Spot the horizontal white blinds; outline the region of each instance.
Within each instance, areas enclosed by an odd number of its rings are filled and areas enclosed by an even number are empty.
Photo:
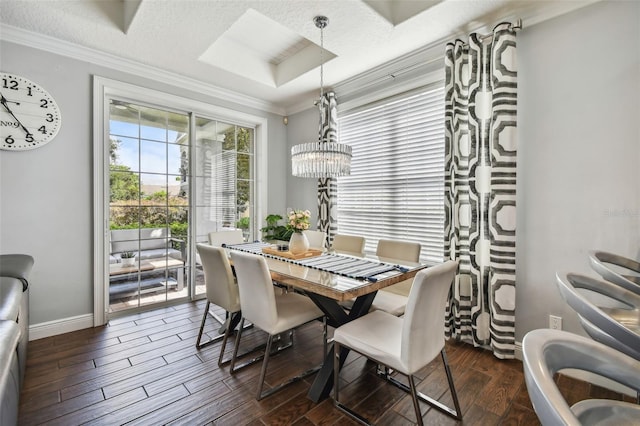
[[[443,258],[444,194],[444,87],[437,85],[351,113],[343,113],[339,120],[340,142],[351,145],[353,150],[351,175],[338,179],[338,233],[366,237],[366,252],[375,253],[378,239],[394,239],[418,242],[422,245],[421,260],[425,262],[441,262]]]

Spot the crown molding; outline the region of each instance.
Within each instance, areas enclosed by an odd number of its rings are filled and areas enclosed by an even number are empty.
[[[0,29],[2,40],[49,52],[74,59],[117,70],[177,87],[235,103],[263,111],[281,115],[285,115],[285,109],[263,100],[248,96],[182,75],[164,70],[110,54],[44,35],[39,34],[6,24],[1,24]]]

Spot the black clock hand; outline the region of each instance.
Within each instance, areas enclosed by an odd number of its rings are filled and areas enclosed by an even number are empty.
[[[30,133],[29,131],[22,123],[15,115],[8,106],[7,103],[7,99],[1,94],[0,93],[1,100],[0,98],[0,102],[9,113],[18,123],[26,133],[28,136]]]

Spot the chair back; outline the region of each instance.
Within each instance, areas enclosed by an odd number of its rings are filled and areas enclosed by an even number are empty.
[[[600,399],[580,401],[571,408],[556,385],[554,374],[560,370],[570,368],[591,372],[633,389],[640,390],[640,362],[604,345],[584,337],[563,331],[546,329],[537,329],[526,333],[522,344],[524,373],[528,393],[536,414],[543,425],[570,425],[593,424],[594,416],[609,420],[599,424],[633,424],[623,422],[640,418],[640,405],[618,401]]]
[[[445,308],[447,297],[457,269],[458,261],[450,260],[442,264],[421,270],[415,277],[408,299],[405,311],[401,341],[401,359],[408,367],[409,373],[413,373],[433,360],[444,347],[445,339],[444,327],[445,323]]]
[[[268,266],[264,257],[258,255],[232,250],[231,257],[236,273],[240,296],[243,317],[261,329],[267,331],[272,329],[278,320],[278,315],[276,305],[274,288]]]
[[[640,295],[640,263],[631,259],[615,254],[602,251],[589,251],[589,258],[591,266],[603,279],[619,285],[628,290]],[[631,275],[626,275],[613,269],[610,264],[631,273]]]
[[[208,235],[210,245],[221,247],[224,244],[232,245],[235,244],[242,244],[244,241],[243,234],[241,229],[237,229],[233,230],[219,231],[210,232]]]
[[[640,361],[640,333],[633,330],[640,330],[640,296],[613,283],[574,273],[557,273],[556,280],[560,293],[564,299],[578,315],[585,331],[594,339],[614,348]]]
[[[231,313],[240,311],[240,301],[238,287],[235,281],[226,253],[225,249],[204,244],[197,244],[196,248],[201,260],[204,272],[207,300]]]
[[[414,262],[419,262],[421,247],[419,243],[403,241],[381,239],[378,241],[376,255],[379,257],[389,258]]]
[[[326,232],[322,231],[312,230],[305,230],[301,232],[306,236],[309,243],[309,246],[311,249],[324,250],[326,246]]]
[[[365,239],[364,237],[356,236],[336,234],[334,237],[332,245],[332,249],[338,252],[347,252],[351,253],[364,255]]]

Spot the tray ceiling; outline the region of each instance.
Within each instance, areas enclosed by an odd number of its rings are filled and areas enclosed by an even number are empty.
[[[451,39],[474,30],[488,31],[498,22],[522,18],[525,27],[594,2],[594,0],[558,1],[534,0],[288,0],[257,1],[227,0],[3,0],[0,10],[0,34],[3,40],[21,43],[27,37],[31,46],[51,46],[58,42],[92,52],[90,57],[97,58],[96,52],[139,64],[157,72],[165,72],[256,99],[271,107],[266,109],[286,114],[311,107],[319,92],[320,31],[313,23],[313,16],[326,15],[330,23],[324,31],[325,87],[329,87],[421,48]]]

